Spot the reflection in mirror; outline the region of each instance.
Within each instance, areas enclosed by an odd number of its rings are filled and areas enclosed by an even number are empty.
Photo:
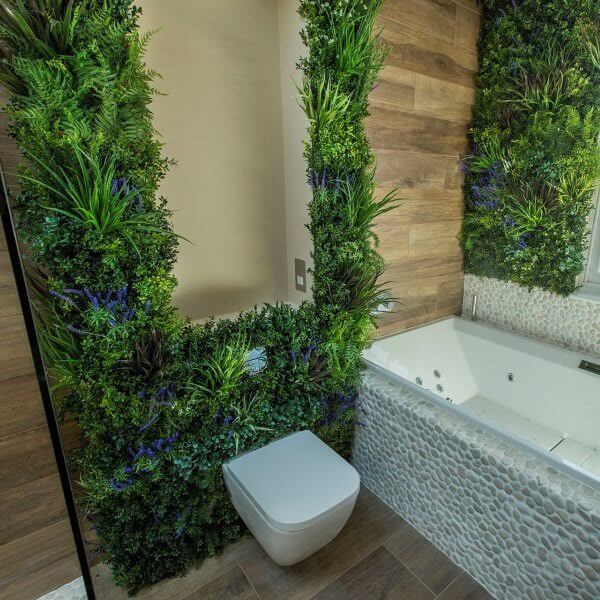
[[[164,2],[157,0],[141,0],[141,30],[159,30],[149,41],[146,63],[163,76],[155,82],[161,93],[153,99],[154,125],[164,141],[164,153],[175,160],[160,189],[172,212],[174,229],[181,237],[175,271],[178,283],[173,302],[193,321],[233,315],[264,303],[288,302],[297,305],[309,298],[311,283],[307,278],[312,244],[306,226],[310,189],[307,183],[302,139],[306,136],[306,121],[298,104],[294,81],[298,59],[306,52],[299,35],[303,23],[297,13],[298,2],[262,0],[250,3],[230,3],[219,0]],[[43,325],[38,334],[49,360],[65,372],[51,377],[56,411],[61,415],[60,436],[70,468],[71,481],[79,481],[81,465],[78,450],[85,441],[73,417],[68,391],[60,377],[69,380],[68,367],[56,350],[81,354],[81,337],[98,334],[80,330],[79,322],[68,323],[66,332],[55,315],[39,310],[52,287],[60,286],[50,294],[78,312],[89,308],[114,315],[109,319],[128,320],[130,313],[125,282],[115,282],[114,288],[103,292],[74,285],[70,290],[48,279],[45,269],[28,262],[25,274],[31,298],[40,300],[36,316]],[[2,157],[11,199],[18,198],[17,163],[29,164],[40,195],[48,192],[72,201],[73,195],[94,188],[96,175],[111,187],[105,191],[128,202],[136,201],[140,193],[121,177],[114,164],[96,163],[86,150],[76,151],[76,157],[89,179],[79,178],[68,170],[54,169],[45,156],[43,146],[30,141],[28,156],[17,155],[13,139],[2,138]],[[108,566],[102,563],[103,549],[98,546],[94,518],[84,504],[80,481],[72,490],[82,502],[78,505],[80,526],[95,589],[87,594],[102,599],[123,597]],[[160,358],[166,341],[161,333],[136,344],[136,356],[121,360],[123,369],[137,369],[150,379],[167,363]],[[35,597],[54,590],[70,599],[84,598],[86,593],[78,571],[69,567],[36,588]],[[29,246],[41,232],[22,210],[18,217],[21,248],[26,258]],[[54,233],[43,243],[70,244],[69,232],[60,230],[61,218],[68,215],[48,211],[44,235],[54,226]],[[177,433],[165,437],[162,447],[148,446],[144,460],[151,461],[149,453],[168,452]],[[127,482],[110,480],[108,493],[122,493]],[[77,145],[78,131],[63,133],[67,153],[69,144]],[[172,388],[167,388],[156,404],[168,403]],[[75,254],[68,259],[76,271],[83,264]],[[90,222],[94,218],[79,212],[74,218]],[[210,578],[202,572],[198,583]],[[48,112],[60,109],[61,101]],[[304,279],[296,281],[296,270]]]
[[[160,189],[174,212],[174,229],[190,241],[181,240],[175,274],[180,282],[174,296],[176,305],[193,320],[233,313],[260,304],[281,301],[301,302],[309,296],[295,289],[294,260],[310,261],[311,242],[307,230],[306,206],[311,194],[306,182],[302,140],[306,135],[306,121],[297,101],[293,78],[299,57],[305,52],[299,35],[301,24],[296,2],[263,1],[248,3],[223,2],[219,0],[165,2],[144,0],[142,25],[145,30],[161,30],[151,39],[147,63],[163,75],[157,86],[168,94],[154,99],[155,125],[162,135],[166,154],[178,160]]]

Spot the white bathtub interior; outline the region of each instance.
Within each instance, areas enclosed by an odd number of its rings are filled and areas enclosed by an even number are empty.
[[[571,464],[600,477],[600,376],[578,368],[584,359],[594,362],[592,358],[461,318],[449,318],[376,341],[364,355],[365,359],[454,403],[488,420],[533,444],[551,452]]]

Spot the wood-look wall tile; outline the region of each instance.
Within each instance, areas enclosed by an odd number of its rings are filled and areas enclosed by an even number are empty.
[[[449,281],[438,283],[437,304],[437,311],[450,311],[453,313],[458,308],[462,308],[464,289],[464,275],[461,273],[451,280]]]
[[[382,325],[399,320],[403,321],[424,314],[429,314],[435,312],[437,301],[437,285],[432,285],[412,286],[407,287],[400,285],[399,286],[391,285],[391,292],[393,297],[399,300],[393,307],[393,311],[382,316]]]
[[[462,264],[460,259],[447,259],[444,257],[410,257],[390,262],[387,272],[387,278],[400,283],[413,283],[416,285],[434,285],[454,278],[452,274],[462,272]]]
[[[455,2],[459,5],[469,9],[479,14],[481,14],[481,7],[479,1],[480,0],[455,0]]]
[[[381,38],[389,46],[391,51],[387,61],[388,65],[409,71],[424,74],[438,79],[468,87],[474,87],[474,76],[478,67],[477,55],[474,50],[431,35],[384,17],[379,20],[378,24],[382,29]],[[462,27],[466,30],[467,22]]]
[[[480,13],[472,10],[461,5],[457,6],[455,33],[455,42],[464,47],[471,48],[476,46],[479,35],[480,27]]]
[[[383,223],[389,220],[392,225],[395,221],[399,224],[437,223],[443,221],[453,221],[461,219],[464,205],[462,190],[437,190],[417,188],[403,188],[395,191],[400,201],[398,207],[392,212],[382,216],[379,222]],[[377,187],[377,197],[382,197],[393,190],[393,188],[383,187]]]
[[[388,107],[374,107],[366,123],[366,128],[370,143],[376,149],[395,150],[444,155],[459,157],[465,154],[467,150],[467,128],[465,124],[439,118],[423,116],[407,110],[392,109]]]
[[[0,597],[4,600],[33,600],[75,579],[81,575],[69,521],[62,521],[51,526],[4,545],[0,546]]]
[[[56,464],[47,427],[43,426],[35,429],[0,438],[0,494],[11,490],[16,487],[52,474],[56,472]]]
[[[444,81],[418,73],[415,76],[415,112],[428,116],[437,117],[443,115],[445,119],[465,124],[470,123],[472,115],[472,107],[474,100],[474,92],[473,88]]]
[[[0,424],[0,438],[35,428],[46,424],[46,420],[37,380],[34,374],[0,380]]]
[[[405,151],[387,150],[376,149],[377,167],[377,182],[380,186],[400,188],[400,195],[405,188],[435,189],[440,190],[446,189],[447,169],[447,162],[444,156],[429,154],[417,154]]]
[[[22,317],[18,316],[6,316],[0,317],[0,338],[3,342],[0,346],[0,380],[4,379],[17,377],[33,373],[34,369],[30,348],[25,328]]]
[[[5,544],[26,536],[38,530],[43,529],[67,518],[65,502],[58,474],[54,474],[34,480],[18,486],[0,496],[0,540]]]
[[[461,161],[450,157],[449,156],[446,165],[446,172],[445,185],[447,189],[458,189],[462,190],[464,179],[464,173],[461,167]]]
[[[407,257],[409,254],[409,242],[410,226],[404,223],[399,219],[390,218],[385,220],[381,219],[377,225],[375,231],[380,241],[380,252],[386,261],[392,261]]]
[[[12,270],[10,259],[3,230],[0,227],[0,317],[9,317],[21,314],[21,309]]]
[[[454,34],[457,4],[452,0],[385,0],[381,10],[381,16],[410,26],[421,31],[452,41],[454,40]]]
[[[440,257],[449,260],[461,260],[462,256],[460,245],[457,237],[461,227],[462,223],[458,221],[447,221],[436,223],[422,223],[410,225],[409,242],[409,256],[422,258],[429,257]]]
[[[415,83],[416,77],[415,73],[402,69],[398,69],[391,66],[384,66],[378,79],[376,87],[371,93],[369,99],[372,107],[382,107],[406,109],[412,109],[415,104]]]

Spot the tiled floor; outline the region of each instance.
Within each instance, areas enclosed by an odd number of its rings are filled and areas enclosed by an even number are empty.
[[[252,538],[246,538],[228,549],[223,556],[206,561],[200,569],[193,571],[183,578],[163,582],[139,594],[136,598],[160,600],[415,600],[493,600],[491,596],[397,515],[370,492],[362,490],[350,521],[337,538],[326,547],[298,565],[285,568],[276,566]],[[113,586],[107,567],[99,566],[94,574],[98,600],[123,600],[128,596]]]

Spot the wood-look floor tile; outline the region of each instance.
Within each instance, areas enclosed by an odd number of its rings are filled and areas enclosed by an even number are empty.
[[[257,542],[252,537],[247,537],[226,548],[222,555],[205,560],[198,568],[192,569],[183,577],[178,577],[163,581],[148,588],[141,590],[136,596],[136,600],[183,600],[191,594],[209,584],[237,566],[239,562],[259,551]],[[98,564],[92,568],[92,577],[97,598],[101,600],[126,600],[128,596],[125,590],[116,586],[112,580],[110,569],[106,564]]]
[[[410,525],[406,524],[397,534],[385,543],[385,547],[414,574],[418,577],[437,595],[450,585],[462,572],[462,570]]]
[[[0,404],[0,438],[32,429],[47,424],[37,377],[33,374],[13,378],[0,380],[0,396],[3,400]]]
[[[57,472],[52,474],[20,485],[0,495],[0,543],[5,544],[26,536],[60,521],[65,521],[67,517],[65,501]]]
[[[47,427],[42,426],[32,430],[0,438],[0,493],[8,492],[16,487],[49,475],[56,473],[56,463]]]
[[[382,546],[376,550],[314,597],[315,600],[432,600],[435,596],[386,549]]]
[[[54,590],[75,579],[81,575],[70,523],[66,520],[4,545],[0,546],[0,599],[5,600],[28,600],[38,598],[49,591]]]
[[[23,319],[21,315],[16,316],[4,316],[0,317],[0,337],[3,341],[0,345],[0,380],[19,377],[35,373],[31,352]]]
[[[247,577],[262,600],[297,600],[310,598],[325,588],[343,573],[357,564],[397,531],[404,521],[369,491],[363,490],[360,494],[354,512],[345,528],[333,541],[320,551],[298,564],[290,567],[279,567],[262,550],[241,564]]]
[[[463,572],[438,598],[438,600],[494,600],[494,597],[475,581],[467,574]]]
[[[185,600],[259,600],[248,580],[238,565],[221,576],[186,597]]]

